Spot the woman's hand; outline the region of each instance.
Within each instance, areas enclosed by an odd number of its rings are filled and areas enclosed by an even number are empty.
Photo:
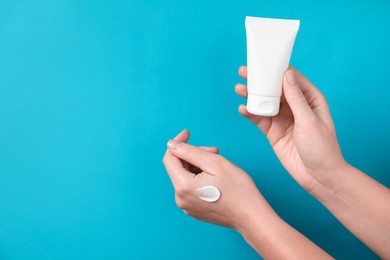
[[[174,186],[176,203],[187,214],[199,220],[236,229],[256,251],[265,258],[274,259],[284,259],[288,258],[297,259],[330,259],[329,255],[281,219],[273,210],[261,194],[248,174],[218,154],[218,149],[210,147],[197,147],[187,144],[189,137],[188,131],[184,130],[175,139],[168,142],[168,148],[163,160],[165,166]],[[217,187],[221,192],[221,198],[215,202],[207,202],[199,199],[196,189],[209,185]]]
[[[342,169],[348,165],[342,156],[336,136],[335,129],[326,99],[323,95],[313,84],[294,68],[291,67],[285,74],[283,82],[283,95],[281,99],[280,111],[278,115],[273,117],[264,117],[250,114],[247,110],[245,105],[239,106],[239,112],[256,125],[266,136],[279,159],[285,168],[296,181],[305,189],[317,197],[320,197],[325,200],[332,196],[333,191],[329,187],[337,179],[336,175],[341,173]],[[238,84],[235,87],[236,94],[246,98],[248,94],[246,85]],[[239,75],[245,79],[247,78],[247,68],[243,66],[239,68]]]
[[[184,129],[175,139],[168,142],[168,148],[164,157],[163,161],[169,175],[174,186],[176,203],[187,214],[199,220],[215,224],[229,227],[239,231],[245,228],[245,225],[252,221],[254,216],[259,217],[255,212],[261,211],[263,216],[272,215],[276,215],[272,209],[263,197],[248,174],[218,154],[218,149],[211,147],[197,147],[187,144],[189,137],[189,132]],[[212,185],[218,188],[221,192],[221,196],[218,201],[211,203],[199,199],[197,195],[196,189],[208,185]]]
[[[338,218],[340,222],[364,243],[380,256],[386,259],[390,258],[390,202],[390,190],[365,174],[347,163],[342,156],[336,136],[335,130],[326,99],[314,85],[295,69],[291,68],[285,73],[283,84],[283,94],[279,114],[271,118],[251,115],[243,104],[239,108],[239,112],[255,124],[267,137],[280,161],[293,178],[321,202]],[[247,97],[247,89],[245,85],[237,84],[235,90],[241,97]],[[239,73],[245,80],[247,76],[246,67],[240,67]]]

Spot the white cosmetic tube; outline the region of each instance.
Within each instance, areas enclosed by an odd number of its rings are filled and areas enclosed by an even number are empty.
[[[300,24],[300,20],[294,20],[274,19],[250,17],[247,16],[245,21],[247,44],[247,81],[248,91],[247,110],[252,114],[264,116],[274,116],[279,113],[280,99],[282,92],[282,83],[284,74],[288,68],[291,55],[294,43]]]

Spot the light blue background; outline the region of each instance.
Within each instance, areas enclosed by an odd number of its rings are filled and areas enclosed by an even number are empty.
[[[283,169],[270,148],[265,138],[257,129],[238,114],[237,106],[245,101],[234,94],[234,84],[241,81],[236,73],[238,66],[246,63],[246,53],[244,21],[246,15],[268,17],[301,19],[301,27],[296,42],[291,63],[309,77],[325,94],[329,101],[343,152],[348,161],[389,186],[389,111],[390,1],[276,1],[140,0],[40,1],[0,0],[0,259],[258,259],[257,255],[234,231],[196,221],[184,215],[175,205],[172,186],[161,162],[166,142],[185,127],[192,132],[191,143],[199,145],[217,145],[223,155],[250,173],[267,200],[284,219],[338,259],[376,258],[374,254],[353,236],[315,200],[298,186]]]

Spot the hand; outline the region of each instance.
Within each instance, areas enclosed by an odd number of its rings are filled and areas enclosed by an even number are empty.
[[[341,169],[347,165],[341,153],[337,139],[333,122],[326,99],[323,95],[313,84],[294,68],[290,67],[284,76],[283,85],[283,94],[281,100],[280,111],[278,115],[273,117],[265,117],[250,114],[247,110],[245,105],[240,105],[239,112],[256,125],[265,134],[277,156],[285,168],[296,181],[305,189],[316,196],[329,196],[329,191],[323,188],[331,184],[337,178],[333,178],[338,174],[341,173]],[[246,85],[238,84],[235,87],[236,94],[246,98],[248,94]],[[247,68],[243,66],[239,68],[239,75],[245,79],[247,78]]]
[[[168,142],[168,147],[163,162],[174,186],[176,203],[185,213],[199,220],[232,228],[240,232],[250,222],[254,216],[258,217],[257,212],[261,211],[263,216],[275,214],[272,209],[263,197],[248,174],[218,154],[218,148],[202,147],[199,148],[186,143],[189,138],[189,132],[184,129],[175,139]],[[217,201],[212,203],[203,201],[198,198],[195,190],[206,185],[212,185],[218,188],[221,192],[221,198]]]
[[[281,219],[265,200],[250,177],[242,170],[218,154],[218,149],[210,147],[197,147],[187,144],[189,137],[189,132],[184,129],[175,139],[168,142],[168,148],[163,159],[164,164],[174,186],[176,203],[187,214],[199,220],[232,228],[239,232],[250,245],[261,255],[267,259],[284,259],[288,258],[305,259],[328,259],[329,255]],[[215,202],[206,202],[198,198],[195,190],[206,185],[213,185],[221,191],[221,198]]]

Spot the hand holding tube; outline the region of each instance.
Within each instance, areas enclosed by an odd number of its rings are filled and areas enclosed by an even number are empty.
[[[281,108],[278,115],[271,118],[251,115],[242,104],[239,108],[239,112],[255,124],[266,135],[276,154],[285,168],[298,183],[327,207],[340,221],[346,227],[364,243],[380,256],[385,259],[390,258],[390,202],[390,190],[365,174],[347,163],[341,153],[336,136],[335,130],[326,99],[314,85],[295,69],[291,68],[285,73],[283,81],[283,89],[284,95],[281,100]],[[237,84],[235,88],[238,95],[247,97],[247,90],[245,85]],[[246,67],[241,67],[238,73],[246,79]]]
[[[332,175],[338,174],[347,164],[342,156],[336,136],[335,130],[326,99],[315,86],[296,70],[292,68],[285,73],[283,81],[283,95],[281,101],[281,105],[279,115],[272,117],[266,117],[253,115],[249,113],[244,105],[239,106],[239,112],[255,124],[267,137],[276,154],[283,165],[295,180],[305,189],[317,196],[330,196],[327,190],[322,189],[322,185],[327,185],[334,179]],[[243,97],[247,97],[247,90],[245,85],[241,84],[237,84],[235,88],[237,93]],[[246,67],[239,68],[239,73],[245,80],[247,71]]]

